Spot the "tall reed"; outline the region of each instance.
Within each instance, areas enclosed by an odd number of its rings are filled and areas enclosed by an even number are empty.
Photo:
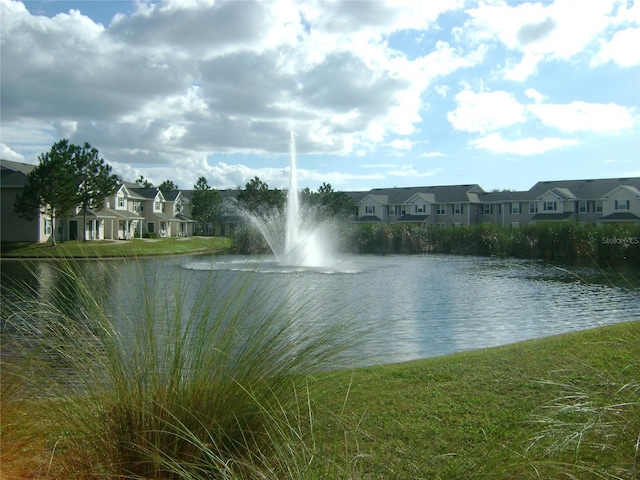
[[[50,465],[70,478],[103,478],[116,476],[153,479],[178,478],[299,478],[313,456],[312,441],[306,436],[312,432],[312,403],[303,396],[308,375],[336,364],[349,345],[348,318],[341,323],[339,301],[325,302],[320,312],[297,300],[298,285],[283,289],[249,275],[228,283],[218,274],[199,275],[198,280],[175,280],[164,270],[148,272],[141,268],[135,281],[123,286],[114,265],[105,263],[103,278],[89,277],[82,269],[70,262],[61,264],[55,290],[48,300],[38,292],[3,297],[3,390],[3,425],[7,424],[5,406],[22,405],[16,411],[30,412],[20,420],[31,433],[53,432]],[[127,289],[131,294],[125,304],[115,305],[108,294],[113,288]],[[4,375],[11,370],[11,381]]]

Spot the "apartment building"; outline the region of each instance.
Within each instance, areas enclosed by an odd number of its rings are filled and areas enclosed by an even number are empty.
[[[584,223],[619,222],[640,222],[640,177],[633,178],[545,181],[539,182],[527,191],[506,191],[486,192],[478,185],[433,186],[371,190],[354,198],[357,206],[356,221],[394,223],[407,222],[444,227],[488,223],[517,226],[533,222],[552,221],[572,221]]]
[[[356,208],[354,222],[414,223],[439,227],[450,227],[488,223],[515,227],[533,222],[556,221],[568,221],[585,223],[626,222],[640,223],[640,176],[631,178],[545,181],[538,182],[528,191],[501,191],[487,192],[478,184],[373,189],[368,191],[346,192],[353,198]],[[168,237],[191,236],[194,225],[188,206],[193,191],[162,192],[156,188],[142,188],[135,184],[125,182],[110,196],[106,198],[102,210],[84,212],[78,209],[68,218],[56,220],[56,225],[45,215],[39,214],[34,220],[28,221],[18,217],[13,208],[16,199],[27,183],[27,175],[35,166],[0,159],[1,214],[0,221],[0,240],[5,241],[46,242],[55,234],[58,240],[82,239],[82,224],[87,240],[128,239],[146,234]],[[205,234],[232,235],[237,225],[243,221],[237,202],[238,189],[221,191],[222,208],[218,226],[213,219],[201,226]]]

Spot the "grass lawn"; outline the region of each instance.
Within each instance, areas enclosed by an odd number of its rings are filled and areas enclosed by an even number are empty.
[[[312,442],[315,453],[304,478],[428,479],[519,478],[638,478],[640,468],[640,320],[517,344],[398,364],[320,374],[311,379],[308,396],[314,409]],[[56,458],[62,454],[55,450],[56,436],[52,435],[41,442],[23,445],[21,455],[0,459],[3,466],[2,478],[36,478],[26,476],[31,464],[40,471],[38,478],[54,478]],[[11,440],[3,436],[3,453],[16,450],[7,448]],[[12,472],[22,472],[25,476],[11,477]]]
[[[215,252],[226,251],[231,245],[231,239],[224,237],[181,237],[179,238],[145,239],[136,239],[124,241],[113,241],[109,240],[95,241],[66,241],[58,244],[53,248],[51,244],[15,243],[2,243],[1,256],[5,258],[91,258],[128,257],[175,254]]]
[[[331,373],[318,378],[311,397],[328,411],[345,412],[339,419],[326,416],[327,428],[316,427],[327,437],[316,440],[327,447],[326,457],[351,461],[356,477],[400,479],[507,478],[640,478],[640,322],[636,321],[588,331],[535,340],[513,345],[399,364]]]

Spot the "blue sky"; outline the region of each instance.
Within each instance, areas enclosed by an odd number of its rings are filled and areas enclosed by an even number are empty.
[[[276,189],[288,186],[289,131],[295,132],[300,187],[316,188],[326,181],[337,190],[366,190],[379,187],[462,184],[478,183],[485,189],[529,189],[536,181],[640,176],[640,15],[640,2],[611,0],[523,2],[438,0],[352,1],[347,2],[278,0],[266,2],[197,0],[139,1],[0,1],[1,71],[0,158],[32,163],[56,141],[65,137],[76,143],[90,142],[121,177],[131,181],[142,175],[156,184],[168,179],[189,190],[201,175],[216,189],[243,186],[256,175]]]

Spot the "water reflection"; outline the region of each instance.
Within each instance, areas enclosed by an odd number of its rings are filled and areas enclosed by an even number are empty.
[[[143,315],[151,302],[172,312],[175,290],[185,299],[184,315],[188,315],[202,289],[219,304],[240,308],[259,292],[261,308],[245,312],[257,326],[266,311],[278,310],[284,316],[296,319],[299,336],[307,329],[305,322],[334,323],[359,344],[344,366],[357,366],[408,360],[497,345],[640,318],[640,273],[631,270],[607,271],[587,266],[551,265],[541,261],[451,256],[346,256],[331,266],[320,269],[280,268],[269,258],[227,256],[205,257],[194,256],[134,261],[76,262],[73,272],[90,280],[105,303],[115,324],[126,315]],[[76,284],[49,262],[2,262],[2,294],[15,290],[17,284],[22,285],[21,294],[33,295],[39,301],[55,303],[73,314]],[[242,335],[252,335],[250,326]]]

